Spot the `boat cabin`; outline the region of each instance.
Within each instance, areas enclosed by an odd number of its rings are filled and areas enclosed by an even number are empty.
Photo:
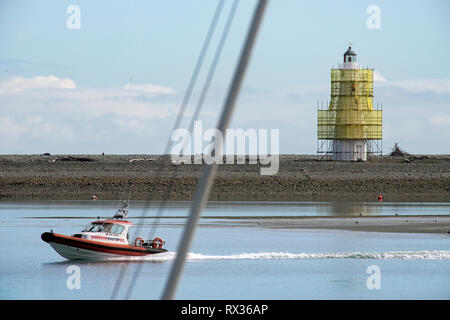
[[[152,240],[144,240],[143,238],[137,237],[131,245],[130,240],[130,229],[133,225],[133,223],[127,220],[123,220],[128,218],[128,203],[125,201],[121,208],[116,213],[112,218],[104,220],[98,220],[92,222],[84,228],[78,233],[71,236],[74,237],[94,241],[98,241],[113,244],[119,244],[143,247],[151,247],[159,250],[165,243],[165,241],[158,237]]]
[[[132,222],[123,220],[117,220],[100,220],[94,221],[81,230],[81,232],[73,235],[73,237],[82,238],[82,239],[99,241],[111,243],[122,244],[129,244],[129,234],[130,228],[133,224]]]

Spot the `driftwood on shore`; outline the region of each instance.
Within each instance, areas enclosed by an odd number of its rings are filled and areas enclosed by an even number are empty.
[[[65,156],[67,157],[62,157],[58,158],[58,157],[48,161],[51,161],[49,162],[64,161],[75,161],[84,162],[95,161],[95,160],[89,157],[83,157]]]
[[[391,153],[389,155],[393,157],[402,157],[409,156],[410,154],[403,150],[399,147],[398,143],[395,143],[393,148],[392,149]]]

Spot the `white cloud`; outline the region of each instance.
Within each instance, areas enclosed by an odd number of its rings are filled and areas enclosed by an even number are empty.
[[[123,119],[119,118],[112,120],[121,128],[135,130],[140,130],[144,128],[144,126],[139,120],[135,119]]]
[[[175,90],[172,88],[158,85],[148,84],[127,84],[122,87],[122,88],[126,90],[136,91],[158,95],[163,94],[174,94]]]
[[[60,110],[69,115],[82,115],[83,118],[94,118],[109,115],[113,115],[121,117],[129,118],[148,119],[159,118],[159,119],[168,117],[173,114],[169,104],[135,101],[130,98],[124,98],[119,100],[86,100],[82,99],[78,100],[67,100],[59,105]]]
[[[419,79],[413,79],[389,82],[389,84],[409,91],[416,92],[432,92],[441,94],[445,94],[450,93],[450,78],[421,78]]]
[[[440,115],[434,115],[432,116],[428,119],[430,123],[437,125],[441,125],[450,126],[450,115],[442,114]]]
[[[154,85],[152,90],[146,88],[147,92],[152,91],[153,95],[142,91],[115,87],[90,89],[78,88],[72,80],[60,78],[53,76],[32,78],[14,77],[0,83],[0,152],[14,153],[29,152],[38,152],[42,149],[57,150],[73,150],[73,146],[77,146],[81,150],[93,148],[93,144],[85,147],[82,142],[91,141],[113,141],[128,136],[132,138],[145,138],[158,136],[159,132],[155,130],[155,126],[161,125],[163,119],[167,119],[176,114],[176,101],[166,101],[176,99],[176,95],[162,100],[156,97],[156,92],[168,94],[176,91],[172,89]],[[129,143],[125,142],[121,147],[127,147]]]
[[[116,118],[112,120],[115,125],[122,131],[127,135],[132,134],[133,136],[148,137],[152,136],[154,133],[154,123],[150,121],[143,120],[135,118]]]
[[[21,140],[29,138],[35,139],[38,141],[45,141],[46,143],[57,142],[67,142],[76,137],[76,135],[72,127],[66,124],[44,119],[40,116],[28,116],[23,119],[17,120],[13,117],[0,117],[0,134],[1,138],[0,143],[0,147],[7,147],[21,144]]]
[[[128,118],[147,119],[160,118],[166,118],[176,113],[173,109],[174,104],[169,102],[164,102],[152,101],[152,97],[145,96],[142,92],[134,91],[130,91],[118,88],[83,89],[43,91],[35,87],[37,89],[24,92],[19,96],[4,95],[0,102],[4,107],[0,113],[6,114],[10,108],[10,114],[23,114],[28,115],[31,111],[36,114],[44,114],[69,120],[71,118],[85,119],[86,120],[109,115]]]
[[[65,78],[61,78],[51,75],[47,76],[38,76],[31,78],[26,78],[18,76],[14,77],[7,81],[0,83],[0,94],[12,94],[21,92],[28,89],[76,89],[76,84],[71,79]]]
[[[387,79],[382,76],[380,72],[374,71],[374,82],[383,83],[387,82]]]
[[[0,117],[0,128],[1,144],[8,146],[17,144],[20,139],[27,130],[27,126],[19,123],[8,117]]]

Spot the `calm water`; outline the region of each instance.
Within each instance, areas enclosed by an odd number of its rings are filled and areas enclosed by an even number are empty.
[[[307,216],[356,216],[363,215],[367,216],[390,215],[450,215],[450,202],[403,202],[397,203],[385,202],[279,202],[210,202],[203,212],[203,216]],[[0,202],[0,212],[10,211],[23,217],[83,217],[112,216],[111,212],[117,210],[120,201],[56,201]],[[156,201],[149,205],[143,201],[133,201],[130,208],[132,216],[156,216],[161,203]],[[172,201],[165,204],[164,216],[187,216],[190,202],[184,201]]]
[[[177,295],[178,299],[450,299],[450,236],[444,235],[381,233],[323,230],[270,230],[259,228],[203,226],[198,229]],[[57,233],[71,234],[79,230],[96,216],[111,216],[117,208],[118,201],[48,201],[44,202],[0,202],[0,239],[2,243],[0,263],[0,299],[110,299],[120,269],[126,267],[125,279],[116,297],[123,298],[136,267],[140,265],[142,269],[131,297],[135,299],[156,299],[160,297],[182,232],[179,220],[167,219],[157,230],[157,234],[166,240],[169,253],[163,255],[124,261],[92,262],[67,261],[40,239],[41,233],[52,229]],[[319,203],[315,202],[297,203],[218,203],[210,203],[203,216],[265,216],[269,215],[302,216],[389,215],[450,214],[450,203]],[[189,202],[170,202],[164,216],[187,216]],[[67,271],[73,264],[80,268],[80,289],[69,290],[65,282],[71,276]],[[379,268],[380,289],[368,290],[367,281],[371,274],[366,272],[369,265]],[[131,202],[130,217],[143,215],[144,202]],[[142,224],[144,236],[153,227],[154,219],[135,219],[135,223]],[[157,215],[157,207],[153,205],[147,213],[148,217]]]

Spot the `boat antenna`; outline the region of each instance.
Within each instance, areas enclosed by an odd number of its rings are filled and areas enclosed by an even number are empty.
[[[131,195],[131,194],[133,187],[133,183],[130,187],[128,198],[127,202],[128,200],[129,202]]]
[[[114,215],[113,218],[116,219],[128,219],[128,202],[129,201],[125,200],[121,207],[118,210]]]

